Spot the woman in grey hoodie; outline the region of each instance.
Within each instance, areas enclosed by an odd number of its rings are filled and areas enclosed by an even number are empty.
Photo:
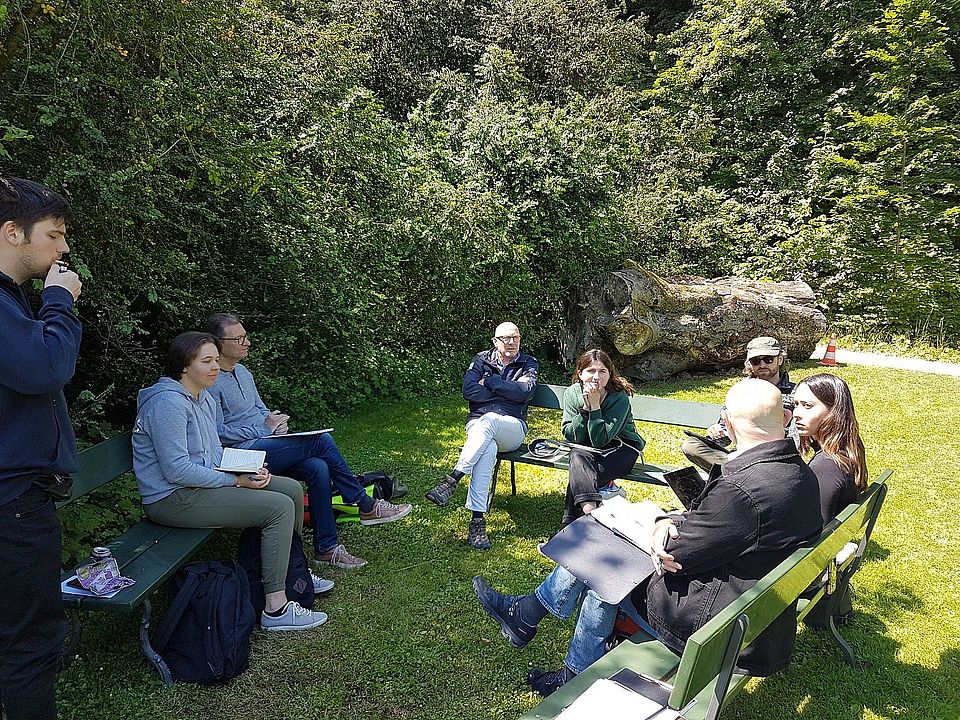
[[[293,532],[301,532],[303,519],[303,490],[298,481],[270,474],[265,467],[252,474],[233,474],[218,470],[223,452],[218,433],[218,407],[206,391],[215,381],[219,372],[219,339],[205,333],[185,332],[171,342],[164,377],[138,394],[138,412],[132,438],[134,468],[146,515],[156,523],[177,527],[260,527],[262,531],[262,575],[267,604],[260,623],[267,630],[295,630],[316,627],[328,619],[325,613],[309,610],[286,598],[285,581]]]

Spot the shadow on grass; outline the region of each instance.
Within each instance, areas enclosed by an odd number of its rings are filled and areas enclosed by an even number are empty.
[[[932,657],[920,662],[903,661],[900,644],[890,636],[896,634],[882,618],[869,612],[857,613],[852,623],[841,631],[858,658],[858,665],[854,669],[847,666],[827,633],[806,628],[799,635],[792,663],[784,673],[762,680],[735,700],[728,710],[728,716],[747,719],[762,718],[793,718],[841,720],[860,720],[865,717],[903,717],[936,720],[960,717],[960,691],[957,686],[957,674],[960,669],[960,649],[950,647],[938,658]],[[888,585],[879,595],[870,598],[870,605],[884,609],[885,614],[895,625],[897,618],[921,609],[923,603],[907,585]]]

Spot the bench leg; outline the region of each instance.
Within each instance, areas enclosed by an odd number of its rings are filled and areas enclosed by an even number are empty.
[[[79,644],[81,632],[81,623],[79,610],[75,609],[67,611],[69,626],[68,636],[64,647],[60,670],[62,671],[69,667],[75,656],[77,648]]]
[[[828,617],[828,629],[835,643],[840,649],[843,655],[845,662],[851,667],[856,667],[857,661],[853,653],[851,648],[844,638],[840,634],[835,622],[832,612]]]
[[[515,468],[515,464],[512,460],[510,463],[511,487],[512,495],[516,497],[517,491],[516,487]]]
[[[501,463],[501,459],[497,459],[493,472],[491,480],[490,488],[488,492],[487,505],[487,511],[488,513],[492,505],[492,501],[495,493],[497,480],[498,475]]]
[[[171,673],[164,660],[153,648],[150,642],[149,631],[152,608],[149,599],[143,602],[143,610],[140,624],[139,637],[141,650],[150,663],[154,666],[159,673],[163,682],[167,687],[171,687],[174,683]]]

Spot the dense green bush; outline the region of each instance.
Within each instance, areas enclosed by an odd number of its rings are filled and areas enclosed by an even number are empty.
[[[80,368],[70,391],[81,434],[92,439],[130,423],[135,390],[155,379],[167,340],[214,310],[235,309],[255,335],[254,358],[264,394],[306,426],[369,396],[425,392],[455,386],[466,359],[504,317],[518,320],[530,345],[549,360],[567,287],[632,258],[663,272],[801,277],[813,284],[834,321],[960,339],[960,279],[956,271],[958,153],[957,12],[925,0],[818,3],[802,0],[604,3],[599,0],[385,3],[332,0],[128,4],[0,0],[0,170],[45,181],[69,194],[79,214],[72,228],[73,262],[88,281],[79,305],[86,331]]]

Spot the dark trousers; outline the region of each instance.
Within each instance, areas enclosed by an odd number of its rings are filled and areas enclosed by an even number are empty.
[[[570,454],[568,486],[566,492],[564,514],[561,527],[584,515],[580,504],[588,502],[598,503],[602,499],[598,490],[612,481],[627,475],[635,466],[639,453],[635,448],[625,444],[602,454],[573,449]]]
[[[61,602],[60,584],[61,562],[61,531],[53,503],[40,489],[32,488],[0,508],[0,705],[8,720],[49,720],[56,717],[55,682],[62,655],[67,625]]]

